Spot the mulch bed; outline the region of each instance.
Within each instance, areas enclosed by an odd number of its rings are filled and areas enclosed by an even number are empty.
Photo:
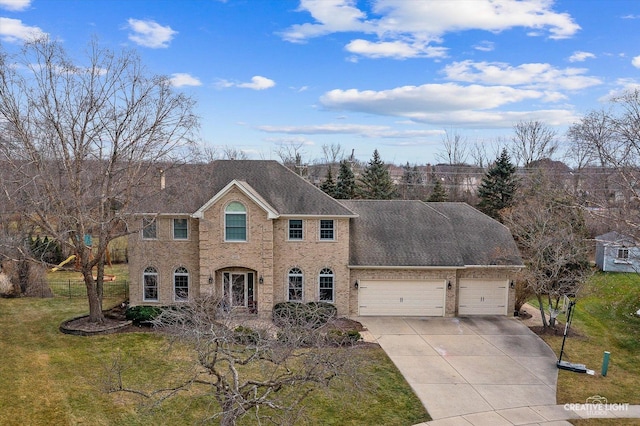
[[[126,304],[120,304],[108,310],[104,311],[105,320],[103,324],[89,322],[89,316],[82,316],[66,321],[60,326],[60,330],[66,334],[80,335],[85,336],[106,334],[136,332],[155,332],[154,327],[147,325],[137,325],[126,319]],[[353,330],[357,331],[361,331],[365,330],[361,323],[347,318],[334,318],[325,325],[328,329],[336,329],[346,333]]]
[[[127,332],[151,331],[151,327],[141,327],[132,324],[132,321],[126,319],[125,312],[127,307],[123,305],[118,305],[108,310],[104,311],[105,320],[102,324],[90,322],[87,315],[74,318],[63,322],[60,326],[60,331],[66,334],[85,336],[100,335]]]

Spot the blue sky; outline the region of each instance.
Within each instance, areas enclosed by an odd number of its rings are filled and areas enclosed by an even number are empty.
[[[640,86],[640,3],[636,0],[501,0],[311,0],[293,1],[241,0],[0,0],[0,42],[9,52],[33,34],[46,34],[61,41],[71,54],[79,57],[91,36],[112,49],[135,48],[151,72],[171,76],[176,88],[197,98],[202,143],[222,151],[226,146],[241,150],[251,158],[278,159],[278,150],[298,148],[309,163],[322,158],[322,145],[338,144],[349,154],[353,148],[357,159],[367,161],[377,147],[384,162],[420,164],[439,162],[445,133],[460,135],[469,145],[485,149],[492,157],[499,140],[508,140],[517,121],[540,120],[557,131],[561,140],[567,127],[588,111],[601,108],[611,96]]]

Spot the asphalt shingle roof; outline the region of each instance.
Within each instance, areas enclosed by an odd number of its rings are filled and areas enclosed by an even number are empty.
[[[220,160],[204,165],[184,165],[170,170],[165,173],[166,188],[146,200],[135,210],[140,213],[178,213],[191,214],[195,212],[233,180],[245,182],[267,203],[281,215],[354,216],[352,212],[332,198],[276,161],[268,160]]]
[[[358,200],[340,200],[343,204],[359,216],[351,220],[350,235],[350,264],[356,266],[453,266],[478,265],[523,265],[518,250],[508,229],[503,225],[464,203],[426,203],[419,201],[390,200],[386,201]]]

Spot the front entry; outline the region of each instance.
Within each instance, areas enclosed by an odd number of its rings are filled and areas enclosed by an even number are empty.
[[[227,305],[231,307],[246,307],[252,310],[256,307],[254,293],[254,272],[234,271],[229,272],[223,272],[223,290],[224,300]]]

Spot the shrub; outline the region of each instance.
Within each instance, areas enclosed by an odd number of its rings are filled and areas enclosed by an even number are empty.
[[[241,344],[246,345],[255,345],[259,340],[259,333],[250,328],[245,326],[239,326],[234,329],[235,337],[236,341]]]
[[[320,327],[332,318],[336,316],[337,312],[337,308],[332,304],[324,302],[310,302],[306,304],[295,302],[280,302],[275,305],[273,309],[273,319],[276,324],[280,326],[298,326],[302,327],[309,326],[316,328]]]
[[[349,330],[345,332],[337,329],[331,329],[327,334],[327,341],[332,344],[339,346],[353,345],[357,342],[362,339],[362,338],[359,332],[355,330]]]
[[[162,308],[156,306],[152,306],[138,305],[139,306],[130,307],[125,311],[125,316],[128,320],[132,320],[134,324],[148,323],[152,321],[162,312]]]

